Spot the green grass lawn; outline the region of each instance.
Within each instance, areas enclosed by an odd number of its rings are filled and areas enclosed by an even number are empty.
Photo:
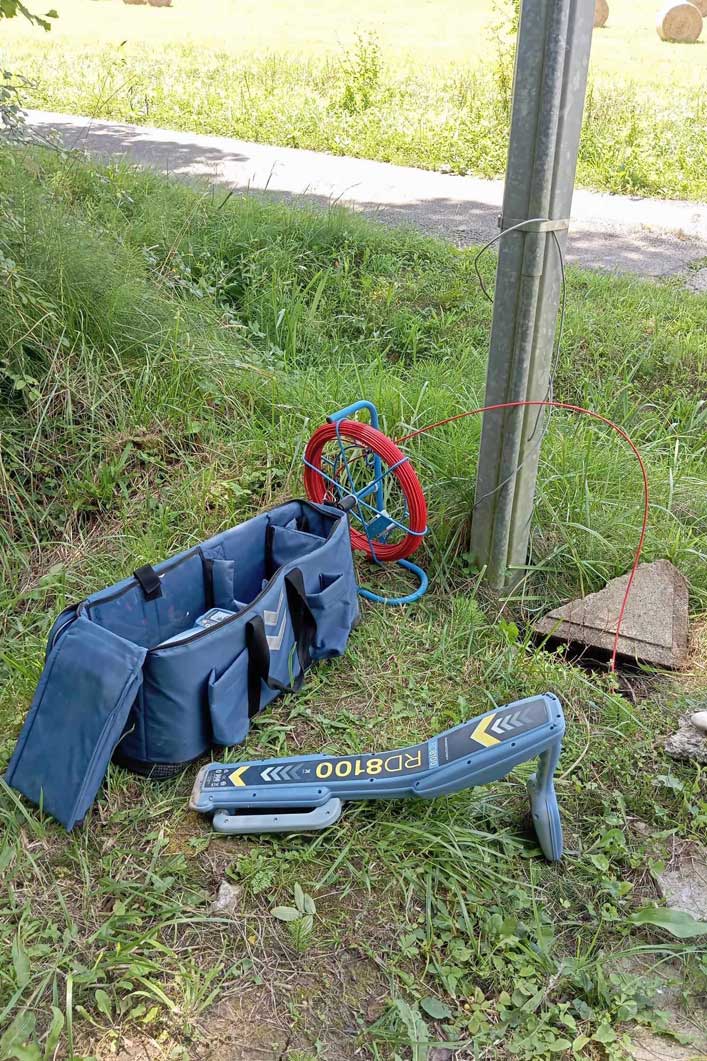
[[[707,983],[704,937],[684,940],[633,922],[635,911],[659,902],[653,875],[675,852],[705,836],[707,802],[699,769],[667,760],[660,745],[680,714],[705,700],[698,678],[646,678],[648,695],[634,703],[620,695],[608,675],[590,673],[534,646],[525,634],[531,616],[628,569],[640,524],[641,486],[631,455],[601,426],[556,414],[543,444],[532,546],[535,569],[520,596],[502,605],[481,593],[466,554],[480,423],[465,421],[409,446],[430,502],[432,533],[423,550],[434,586],[418,607],[398,610],[366,605],[345,657],[313,670],[301,696],[279,701],[260,717],[234,759],[323,750],[342,753],[414,742],[489,707],[548,688],[562,695],[569,729],[557,780],[568,849],[562,866],[546,865],[527,830],[523,768],[504,782],[436,802],[350,806],[337,828],[314,838],[218,838],[185,806],[194,773],[159,786],[113,769],[87,823],[70,836],[6,790],[0,793],[0,1058],[141,1056],[181,1058],[273,1055],[291,1060],[426,1059],[428,1043],[458,1043],[461,1058],[621,1058],[635,1023],[663,1029],[661,976],[676,980],[683,1007],[697,1026]],[[329,410],[363,394],[377,402],[393,435],[481,402],[490,313],[473,280],[472,255],[417,235],[376,227],[342,211],[313,212],[171,184],[154,175],[92,166],[71,157],[0,154],[0,433],[2,437],[0,766],[5,766],[41,669],[46,633],[62,605],[301,491],[301,447]],[[707,299],[677,287],[570,270],[566,332],[555,391],[558,398],[591,406],[625,426],[645,454],[654,497],[645,558],[669,557],[688,576],[694,618],[707,609],[706,355]],[[311,938],[295,937],[270,911],[291,901],[295,882],[313,897],[318,909]],[[239,889],[236,915],[214,916],[209,905],[224,879]]]
[[[117,0],[58,0],[59,17],[49,35],[19,19],[1,26],[0,53],[4,66],[36,82],[23,96],[33,106],[319,150],[491,177],[501,175],[505,165],[512,55],[510,34],[511,5],[392,0],[386,5],[312,2],[304,6],[273,0],[269,3],[181,0],[172,10],[124,5]],[[612,192],[701,199],[707,197],[704,157],[707,54],[704,44],[681,46],[662,43],[655,34],[653,0],[613,0],[608,26],[594,33],[590,89],[578,170],[578,183]]]

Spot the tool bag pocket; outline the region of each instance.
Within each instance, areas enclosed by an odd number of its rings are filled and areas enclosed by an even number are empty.
[[[8,767],[6,781],[33,802],[40,805],[69,830],[82,820],[95,798],[142,681],[142,665],[147,651],[79,616],[49,654],[26,721]]]
[[[316,630],[312,650],[312,659],[323,659],[339,655],[344,652],[352,625],[358,617],[357,587],[348,583],[344,574],[321,572],[318,577],[319,586],[318,593],[307,593],[307,604],[315,620]]]
[[[214,743],[221,745],[239,744],[246,737],[250,723],[248,708],[248,651],[244,649],[230,666],[218,678],[215,670],[210,671],[207,693]]]
[[[98,592],[62,614],[52,627],[44,672],[8,773],[8,781],[35,802],[40,802],[69,828],[82,818],[93,799],[110,757],[141,774],[169,776],[216,745],[234,745],[245,739],[251,718],[281,693],[297,691],[312,660],[341,654],[359,611],[346,513],[337,508],[298,500],[282,504],[161,563],[138,568],[132,577]]]
[[[296,568],[285,574],[276,608],[251,617],[245,624],[245,648],[231,665],[217,678],[215,670],[209,675],[208,700],[214,743],[229,746],[239,742],[247,735],[250,720],[282,692],[297,692],[303,683],[305,672],[312,662],[312,646],[316,632],[316,624],[306,601],[302,572]]]

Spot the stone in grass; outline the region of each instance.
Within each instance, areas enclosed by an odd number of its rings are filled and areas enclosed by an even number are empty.
[[[690,721],[694,727],[707,736],[707,710],[702,710],[691,714]]]
[[[681,718],[677,732],[668,738],[665,745],[666,752],[675,759],[707,764],[707,733],[694,723],[694,716],[686,715]],[[699,712],[698,715],[705,715],[707,712]]]
[[[672,668],[679,668],[685,661],[688,643],[688,587],[685,579],[669,561],[660,560],[638,566],[625,613],[618,645],[619,655],[643,663]],[[612,650],[619,612],[629,576],[624,575],[609,582],[605,588],[553,610],[533,625],[535,633],[560,641],[578,643],[608,651]]]
[[[695,43],[701,35],[703,24],[702,14],[696,5],[685,0],[678,0],[678,2],[668,2],[658,13],[656,23],[657,32],[660,38],[665,41],[679,43]]]
[[[216,898],[211,904],[210,909],[212,914],[219,915],[232,916],[236,914],[240,907],[240,901],[242,889],[224,880],[220,884],[218,893]]]
[[[608,19],[609,13],[609,6],[607,0],[595,0],[594,20],[593,24],[594,28],[600,28],[604,27]]]

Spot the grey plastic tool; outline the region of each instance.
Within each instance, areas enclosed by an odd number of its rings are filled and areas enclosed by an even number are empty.
[[[215,813],[213,819],[213,827],[215,831],[226,834],[277,833],[304,832],[321,830],[335,823],[342,813],[342,799],[332,798],[321,806],[307,809],[273,812],[264,812],[259,814],[237,813],[222,810]]]
[[[514,767],[536,757],[540,762],[528,785],[534,825],[539,842],[547,858],[553,861],[562,857],[562,828],[553,781],[565,726],[561,703],[551,692],[526,698],[482,714],[419,744],[376,753],[362,753],[340,756],[314,755],[231,763],[208,763],[196,777],[190,800],[190,809],[212,816],[217,831],[237,834],[310,831],[322,829],[338,820],[342,802],[410,797],[431,799],[504,778]]]

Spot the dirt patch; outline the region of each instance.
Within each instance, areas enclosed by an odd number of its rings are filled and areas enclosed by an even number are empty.
[[[287,1011],[286,1006],[282,1014],[278,1014],[273,998],[267,988],[258,988],[218,1004],[201,1029],[204,1041],[196,1056],[204,1061],[278,1061],[288,1048],[290,1034],[284,1021]]]
[[[691,692],[702,692],[707,700],[707,615],[692,620],[690,628],[687,658],[683,670],[674,676],[675,680],[680,687]]]
[[[630,1055],[634,1061],[707,1061],[707,1019],[702,999],[695,999],[687,1003],[684,970],[679,962],[661,962],[657,965],[650,956],[634,956],[619,961],[617,967],[621,972],[640,977],[650,988],[651,1004],[656,1013],[662,1014],[666,1022],[666,1034],[660,1035],[648,1028],[636,1027],[629,1029],[631,1037]]]
[[[196,1054],[201,1061],[279,1061],[293,1051],[316,1052],[330,1061],[351,1061],[368,1056],[368,1050],[358,1042],[363,1028],[382,1014],[388,995],[380,973],[375,963],[349,950],[337,954],[335,960],[322,965],[319,957],[303,955],[298,960],[306,971],[283,967],[269,987],[258,987],[219,1003],[202,1023],[201,1032],[204,1044]]]
[[[690,914],[697,920],[707,921],[707,851],[695,845],[685,844],[680,847],[666,869],[657,876],[657,885],[669,908],[683,911]]]
[[[642,1030],[635,1035],[632,1041],[630,1049],[633,1061],[707,1061],[707,1040],[703,1043],[704,1048],[693,1045],[685,1045],[669,1037],[658,1036],[650,1032]],[[676,1018],[673,1027],[675,1031],[691,1037],[695,1029]]]
[[[137,1031],[134,1035],[121,1036],[118,1040],[112,1038],[94,1048],[97,1061],[178,1061],[183,1061],[185,1055],[184,1050],[173,1041],[159,1043],[154,1039]]]

